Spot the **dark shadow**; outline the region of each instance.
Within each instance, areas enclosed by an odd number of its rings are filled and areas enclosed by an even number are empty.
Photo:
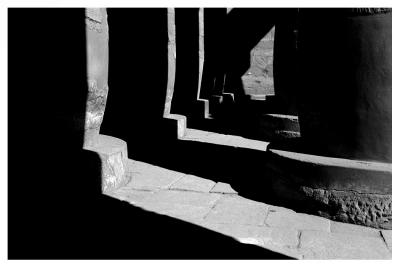
[[[298,59],[296,51],[297,45],[295,31],[298,19],[297,9],[289,8],[234,8],[228,14],[225,9],[204,8],[204,50],[205,55],[204,68],[200,95],[210,101],[210,112],[214,120],[196,119],[192,117],[187,118],[189,127],[227,134],[234,134],[254,139],[270,141],[260,129],[265,113],[297,115],[297,106],[296,99],[298,79],[296,73]],[[274,78],[275,96],[269,96],[266,101],[259,101],[251,100],[249,95],[245,94],[242,77],[249,68],[251,51],[259,42],[275,25],[274,52]],[[222,96],[222,104],[217,103],[216,95]],[[233,100],[227,95],[222,93],[229,93],[235,95]],[[196,49],[193,54],[197,53]]]
[[[109,87],[111,92],[108,96],[106,110],[101,129],[101,133],[124,139],[129,145],[129,152],[135,151],[137,146],[142,146],[144,140],[157,138],[163,130],[164,124],[163,116],[166,93],[166,88],[168,73],[168,54],[167,9],[132,8],[134,9],[110,8],[108,12],[109,34]]]
[[[197,101],[197,97],[199,73],[199,8],[175,8],[176,54],[176,71],[173,98],[171,105],[171,113],[185,115],[191,118],[194,117],[201,117],[203,107],[201,102]]]
[[[226,8],[204,8],[203,12],[204,24],[204,60],[200,96],[204,99],[210,99],[214,95],[221,95],[223,91],[224,77],[225,72],[224,63],[221,59],[221,51],[226,50],[225,41],[225,30],[226,26],[227,10]]]
[[[250,52],[266,34],[275,26],[274,49],[274,57],[273,61],[274,69],[274,82],[275,92],[274,103],[265,103],[265,113],[296,114],[296,108],[294,104],[293,94],[295,93],[296,83],[295,71],[296,67],[296,43],[295,34],[297,19],[297,9],[291,8],[233,8],[227,16],[226,31],[226,39],[224,57],[225,69],[227,74],[224,92],[235,93],[235,100],[239,102],[249,102],[248,98],[245,94],[241,78],[250,67]]]
[[[299,70],[299,82],[301,93],[299,97],[300,108],[299,117],[303,139],[309,140],[309,145],[314,145],[313,149],[319,151],[321,146],[332,156],[391,162],[391,142],[392,136],[391,115],[392,109],[391,54],[392,22],[391,14],[369,14],[350,8],[327,8],[317,9],[301,9],[300,24],[300,48],[299,58],[301,66]]]
[[[9,9],[8,16],[9,21],[8,48],[9,91],[8,210],[8,259],[121,259],[242,258],[283,259],[288,257],[254,246],[241,244],[227,237],[178,220],[150,213],[101,194],[100,172],[101,168],[99,157],[94,153],[82,150],[87,90],[86,60],[85,15],[83,9]],[[165,79],[164,73],[166,52],[165,42],[158,43],[159,37],[166,38],[163,26],[156,23],[164,20],[165,10],[156,9],[148,10],[111,10],[110,15],[110,47],[112,56],[110,60],[111,72],[108,126],[121,136],[131,140],[138,139],[149,147],[152,135],[147,135],[146,131],[156,129],[156,120],[150,129],[146,128],[145,118],[156,118],[163,109],[159,95],[164,93]],[[129,142],[129,148],[135,152],[135,142]],[[130,36],[126,41],[123,36]]]
[[[48,247],[68,249],[60,235],[72,228],[72,221],[78,221],[84,212],[84,206],[100,193],[101,184],[100,175],[100,160],[96,154],[83,150],[85,113],[87,93],[85,13],[83,9],[8,9],[8,66],[9,74],[8,167],[8,254],[10,258],[43,257],[53,255],[47,252]],[[49,238],[60,238],[57,242]]]
[[[193,174],[216,181],[231,183],[237,191],[249,198],[265,202],[269,201],[270,194],[266,193],[269,187],[269,182],[264,180],[265,174],[264,162],[265,158],[265,152],[201,143],[177,140],[176,135],[177,127],[173,120],[162,119],[167,81],[167,9],[108,9],[108,18],[110,33],[110,59],[109,80],[110,92],[108,96],[106,111],[101,130],[102,133],[120,138],[126,141],[128,145],[129,158],[144,161],[175,170]],[[180,105],[182,111],[195,101],[195,89],[197,89],[197,61],[190,62],[194,57],[198,58],[197,28],[198,24],[198,9],[176,9],[177,53],[177,83],[175,87],[174,98],[178,96],[183,101],[188,101]],[[219,120],[214,120],[213,130],[226,126],[230,131],[243,128],[239,127],[233,128]],[[248,50],[258,42],[260,38],[255,38],[246,46]],[[188,116],[188,127],[194,126],[193,116]],[[259,30],[258,37],[262,37],[270,28]],[[217,17],[223,14],[216,11],[212,16]],[[193,33],[187,32],[194,26]],[[251,119],[247,125],[251,126]],[[263,17],[259,15],[259,21]]]
[[[283,176],[270,167],[274,159],[270,158],[269,154],[264,151],[207,143],[197,141],[179,140],[164,143],[151,153],[136,155],[133,159],[145,162],[168,169],[197,176],[217,182],[229,183],[233,189],[238,192],[240,196],[256,201],[278,206],[292,209],[297,212],[312,213],[316,210],[315,203],[305,201],[301,202],[292,200],[301,198],[298,196],[287,196],[288,192],[297,192],[299,184],[296,184],[291,181],[286,181],[286,184],[277,184],[277,181],[284,181]]]

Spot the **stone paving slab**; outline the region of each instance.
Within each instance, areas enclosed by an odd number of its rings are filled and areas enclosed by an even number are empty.
[[[174,183],[182,178],[185,174],[152,165],[137,161],[130,160],[128,166],[128,171],[132,177],[130,182],[127,186],[140,190],[166,189]]]
[[[218,194],[209,194],[196,192],[184,191],[178,191],[162,190],[153,194],[146,198],[146,202],[151,204],[157,205],[155,204],[163,205],[166,203],[172,205],[178,204],[181,205],[189,205],[199,207],[212,207],[217,201],[222,196]]]
[[[288,247],[284,246],[276,245],[268,241],[264,241],[263,245],[261,246],[269,250],[291,257],[295,259],[299,259],[300,260],[304,258],[304,256],[305,252],[301,249]]]
[[[108,194],[109,195],[121,200],[126,201],[132,204],[136,205],[139,203],[143,203],[150,197],[155,193],[151,191],[141,191],[133,189],[129,187],[122,187],[124,188],[120,188],[120,189]]]
[[[241,225],[235,224],[230,224],[212,223],[206,222],[200,224],[201,226],[214,231],[233,237],[237,239],[250,238],[258,238],[263,240],[263,244],[268,243],[274,244],[279,246],[296,247],[299,242],[299,234],[297,230],[292,229],[288,229],[276,228],[264,226]]]
[[[310,230],[326,232],[330,232],[330,221],[324,218],[312,215],[304,214],[281,210],[279,211],[275,211],[269,210],[268,215],[266,219],[265,224],[271,227],[280,227],[289,229],[291,228],[301,230]]]
[[[173,217],[181,219],[186,221],[193,222],[197,222],[202,220],[210,211],[211,207],[203,206],[186,205],[170,203],[156,203],[152,202],[150,203],[141,203],[140,207],[144,208],[146,210]]]
[[[131,184],[107,194],[128,202],[134,205],[155,213],[169,216],[204,227],[208,229],[234,238],[242,243],[252,244],[299,259],[391,259],[392,235],[392,230],[379,230],[367,227],[331,221],[321,217],[299,213],[283,207],[269,205],[241,197],[227,184],[213,181],[165,169],[148,164],[130,160],[130,169],[133,175]]]
[[[380,231],[377,229],[372,228],[363,226],[346,223],[331,221],[330,231],[333,233],[342,233],[352,235],[358,235],[376,237],[380,237]]]
[[[220,182],[217,182],[215,186],[209,191],[213,193],[230,194],[238,194],[229,184]]]
[[[367,237],[345,234],[329,233],[318,231],[310,231],[306,230],[301,232],[300,241],[300,248],[309,250],[304,256],[305,259],[391,259],[391,255],[382,238],[374,237]]]
[[[269,210],[267,211],[272,212],[279,212],[277,211],[281,212],[294,213],[297,213],[294,210],[283,207],[276,206],[272,205],[269,205]]]
[[[192,175],[186,175],[171,185],[170,188],[172,190],[176,190],[193,191],[207,193],[214,187],[216,183],[214,181],[202,178]]]
[[[385,242],[390,251],[392,251],[392,230],[382,230],[381,232]]]
[[[214,223],[226,223],[230,224],[253,225],[264,225],[264,223],[267,213],[268,206],[264,204],[255,202],[255,203],[242,198],[230,197],[223,197],[210,212],[205,219],[207,222]]]

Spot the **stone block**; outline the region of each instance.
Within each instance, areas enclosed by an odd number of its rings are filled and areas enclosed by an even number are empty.
[[[146,202],[151,204],[154,203],[165,203],[181,205],[187,205],[201,207],[212,207],[221,196],[220,194],[208,194],[196,192],[184,191],[180,191],[160,190],[162,191],[155,192],[150,198],[146,199]]]
[[[268,147],[268,161],[265,167],[274,175],[274,179],[269,179],[275,195],[283,201],[287,201],[294,205],[303,205],[307,207],[307,212],[328,218],[332,220],[384,229],[391,229],[392,219],[392,206],[391,185],[392,175],[391,164],[379,162],[365,161],[331,157],[305,153],[308,146],[300,140],[293,139],[293,141],[279,144],[271,143]]]
[[[264,225],[264,223],[267,213],[268,206],[264,204],[253,201],[248,200],[238,197],[223,197],[210,212],[206,217],[206,221],[212,223],[242,224],[243,225]]]
[[[170,203],[147,202],[145,203],[139,203],[139,206],[146,210],[154,212],[172,217],[186,221],[192,222],[195,221],[202,221],[205,216],[207,215],[211,208],[207,206],[199,206],[182,204]]]
[[[333,233],[339,233],[353,235],[368,236],[375,237],[379,237],[381,232],[377,229],[358,225],[346,223],[331,221],[331,226],[330,231]]]
[[[87,17],[93,20],[99,22],[97,23],[102,23],[102,15],[101,8],[86,8],[86,17]]]
[[[322,231],[329,232],[330,226],[330,221],[327,219],[312,215],[284,211],[284,210],[277,211],[269,210],[268,215],[265,221],[266,225],[273,227],[289,228],[301,230],[309,230]]]
[[[103,135],[97,135],[91,143],[85,145],[84,149],[95,152],[99,155],[102,165],[102,188],[103,192],[109,192],[127,184],[130,180],[130,176],[126,175],[127,147],[126,142],[120,139],[114,137]]]
[[[176,182],[171,185],[169,189],[174,190],[193,191],[207,193],[213,188],[216,183],[210,180],[202,178],[192,175],[185,175],[180,179]]]
[[[137,161],[129,160],[127,166],[127,172],[130,174],[132,178],[129,186],[135,189],[140,190],[154,190],[165,189],[169,188],[172,184],[182,178],[185,174],[177,172],[156,166],[141,162]]]
[[[107,194],[123,201],[126,201],[136,206],[143,206],[146,200],[154,194],[154,192],[148,191],[143,191],[135,190],[129,187],[122,187],[112,192],[107,192]]]
[[[368,237],[345,234],[330,233],[315,231],[302,231],[300,238],[300,248],[308,250],[308,253],[305,254],[305,259],[391,259],[391,255],[382,238],[376,237]]]

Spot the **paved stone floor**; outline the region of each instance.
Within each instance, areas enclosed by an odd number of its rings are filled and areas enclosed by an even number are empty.
[[[255,201],[241,197],[239,192],[234,191],[229,184],[213,181],[199,177],[178,172],[134,160],[128,160],[128,172],[132,177],[132,182],[109,195],[122,200],[127,201],[133,205],[156,213],[173,217],[234,238],[240,242],[252,244],[299,259],[391,259],[391,241],[392,231],[386,230],[381,230],[354,225],[335,222],[324,218],[306,214],[297,213],[292,210]]]

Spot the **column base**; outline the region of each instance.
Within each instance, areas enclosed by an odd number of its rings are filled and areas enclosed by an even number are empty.
[[[302,152],[299,146],[291,149],[287,147],[281,148],[277,145],[270,144],[267,149],[268,161],[266,165],[269,173],[269,181],[274,197],[278,198],[289,205],[300,207],[304,211],[328,218],[333,220],[385,229],[391,229],[392,219],[392,164],[377,162],[321,156]]]
[[[92,138],[92,142],[84,147],[84,149],[95,152],[98,154],[101,159],[102,165],[102,191],[105,193],[110,192],[120,187],[125,185],[129,182],[131,178],[126,172],[126,163],[128,156],[127,146],[126,142],[120,139],[113,137],[99,134],[98,136]]]

